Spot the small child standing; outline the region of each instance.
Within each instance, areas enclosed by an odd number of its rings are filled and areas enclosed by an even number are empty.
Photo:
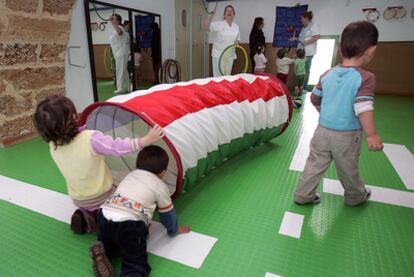
[[[264,46],[262,45],[258,45],[255,50],[255,54],[253,58],[255,62],[255,65],[254,72],[264,72],[266,67],[267,60],[264,54]]]
[[[294,60],[285,56],[286,54],[286,50],[282,48],[278,50],[277,55],[276,63],[277,69],[277,76],[275,76],[285,84],[287,83],[289,71],[289,65],[294,63]]]
[[[305,51],[302,49],[298,49],[296,53],[297,56],[294,61],[295,83],[295,92],[297,96],[301,96],[303,91],[303,88],[305,77],[306,72],[305,67],[306,60],[305,55]]]
[[[121,255],[121,276],[147,276],[152,268],[148,265],[147,248],[148,227],[151,222],[154,211],[158,208],[161,222],[165,227],[170,237],[190,232],[190,228],[185,225],[179,226],[168,187],[162,180],[168,166],[169,158],[165,150],[158,146],[147,146],[138,154],[136,164],[137,169],[128,174],[120,184],[115,192],[102,206],[98,213],[99,232],[98,242],[91,246],[90,251],[93,261],[93,268],[96,276],[114,276],[114,271],[112,265],[108,258],[107,254],[111,257],[115,252],[119,251]]]
[[[360,21],[349,24],[342,33],[340,47],[343,58],[343,63],[329,70],[323,74],[311,94],[311,102],[320,113],[319,123],[311,142],[309,155],[306,164],[295,193],[295,200],[296,204],[319,203],[320,198],[316,190],[322,176],[334,159],[338,176],[345,191],[345,205],[354,206],[365,203],[370,196],[371,192],[360,179],[358,166],[361,142],[361,126],[365,133],[369,150],[378,151],[383,149],[383,144],[375,129],[373,108],[375,83],[375,75],[361,68],[361,66],[368,64],[374,56],[378,39],[378,31],[374,24],[367,21]]]
[[[68,97],[57,95],[51,95],[37,105],[34,117],[34,124],[38,132],[45,141],[49,143],[51,156],[65,179],[67,184],[68,193],[77,209],[71,217],[71,228],[73,232],[80,234],[85,233],[94,233],[96,229],[96,211],[99,207],[115,190],[111,172],[105,161],[104,155],[120,156],[139,151],[145,146],[160,139],[165,135],[163,129],[156,125],[145,137],[132,139],[128,138],[122,139],[118,138],[114,139],[110,136],[104,135],[101,131],[85,130],[85,126],[80,127],[77,111],[72,101]]]

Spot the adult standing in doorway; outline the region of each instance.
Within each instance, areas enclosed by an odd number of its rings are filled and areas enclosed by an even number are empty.
[[[307,88],[308,83],[313,56],[316,54],[317,44],[317,40],[320,39],[320,32],[319,27],[316,22],[313,21],[313,15],[312,11],[307,11],[301,15],[301,20],[303,27],[299,35],[299,38],[291,38],[299,41],[298,48],[305,50],[306,61],[305,68],[305,73],[304,88]]]
[[[152,32],[151,49],[151,53],[153,69],[154,77],[154,84],[158,84],[159,83],[158,72],[161,65],[161,35],[158,23],[152,23],[151,26]]]
[[[129,35],[124,29],[122,25],[122,17],[118,14],[114,14],[111,19],[112,24],[114,31],[110,37],[110,43],[113,55],[115,60],[116,74],[116,83],[117,89],[113,92],[116,94],[125,93],[129,92],[130,85],[129,84],[129,76],[127,68],[128,57],[130,53],[130,42]]]
[[[217,5],[216,5],[206,22],[206,26],[208,26],[210,32],[213,36],[212,58],[212,62],[213,76],[216,77],[221,76],[219,69],[219,60],[220,56],[225,48],[233,44],[238,44],[240,40],[239,26],[235,23],[233,21],[235,15],[235,11],[233,5],[227,5],[224,10],[224,20],[217,21],[211,22],[212,18],[215,14]],[[236,57],[235,49],[231,49],[229,55],[225,61],[226,65],[227,73],[231,74],[231,70],[233,65],[234,59],[238,58]]]
[[[258,46],[264,46],[265,44],[265,37],[263,33],[262,29],[264,25],[264,19],[261,17],[256,17],[249,37],[250,58],[251,62],[252,70],[251,72],[254,73],[255,64],[254,57],[255,53],[257,52],[256,50]]]

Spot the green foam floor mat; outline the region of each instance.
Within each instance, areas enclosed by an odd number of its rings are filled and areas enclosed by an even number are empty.
[[[293,203],[293,193],[301,172],[289,170],[289,166],[301,135],[305,127],[302,111],[309,103],[300,109],[295,109],[291,124],[285,133],[272,141],[241,153],[210,172],[192,189],[182,194],[175,202],[180,222],[190,225],[194,231],[219,238],[199,270],[150,254],[149,259],[153,277],[176,276],[193,276],[264,277],[267,272],[287,277],[292,276],[414,276],[414,210],[382,203],[370,202],[361,207],[351,208],[343,205],[343,197],[322,192],[322,187],[318,188],[323,202],[313,206],[298,206]],[[72,234],[68,225],[0,200],[0,276],[93,276],[88,248],[96,239],[91,235],[80,236]],[[38,139],[0,150],[0,174],[53,190],[66,193],[64,181],[50,157],[47,144]],[[414,114],[411,108],[414,104],[414,97],[376,96],[375,112],[377,130],[384,142],[404,145],[414,153]],[[414,193],[407,189],[383,152],[369,153],[364,139],[360,162],[360,174],[366,184]],[[282,235],[278,231],[286,211],[304,215],[300,239]],[[337,180],[335,167],[331,165],[324,177]],[[120,261],[115,259],[115,267],[119,273]],[[406,124],[397,124],[403,117]]]

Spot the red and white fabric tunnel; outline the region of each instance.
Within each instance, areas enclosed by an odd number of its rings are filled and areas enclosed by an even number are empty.
[[[214,78],[200,79],[172,84],[161,84],[148,89],[114,97],[105,102],[97,102],[86,108],[81,117],[81,124],[87,124],[88,129],[100,130],[106,134],[116,137],[135,137],[145,135],[151,126],[157,124],[165,129],[166,135],[164,139],[156,144],[164,148],[170,156],[170,164],[166,175],[164,179],[169,186],[173,198],[177,197],[182,191],[191,188],[199,178],[224,161],[244,150],[275,138],[285,130],[291,118],[292,108],[288,90],[279,80],[273,77],[247,74]],[[108,157],[107,161],[113,172],[114,178],[117,182],[127,173],[135,168],[136,155],[121,157]]]

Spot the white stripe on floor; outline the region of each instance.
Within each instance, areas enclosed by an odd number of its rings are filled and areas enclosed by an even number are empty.
[[[69,224],[71,216],[76,208],[73,204],[69,196],[67,195],[26,183],[0,175],[0,199],[4,200],[22,207]],[[153,221],[149,229],[150,235],[148,243],[148,252],[183,264],[195,268],[200,268],[204,260],[207,256],[217,240],[216,238],[193,232],[184,235],[180,235],[173,238],[169,238],[164,227],[159,223]]]
[[[307,158],[309,154],[310,150],[310,142],[312,138],[311,134],[307,135],[303,134],[300,137],[298,145],[296,149],[289,168],[290,170],[303,172]]]
[[[280,234],[292,237],[299,239],[301,235],[301,231],[303,223],[304,217],[304,215],[302,215],[286,211],[284,215],[279,231],[279,235]]]
[[[266,271],[265,277],[282,277],[282,276],[267,272]]]
[[[76,208],[71,200],[67,195],[32,185],[0,175],[0,198],[11,203],[50,217],[68,224],[70,223],[71,216]]]
[[[403,182],[408,189],[414,190],[414,155],[409,151],[407,147],[403,145],[391,144],[384,144],[384,152],[397,172]]]
[[[372,193],[369,201],[373,201],[388,204],[399,206],[403,207],[414,208],[414,193],[387,188],[367,185],[367,187],[371,189]],[[343,195],[344,191],[340,181],[336,180],[328,179],[324,178],[323,183],[323,192],[328,193],[339,195]]]
[[[161,223],[156,222],[152,222],[150,229],[150,235],[147,248],[150,253],[172,260],[197,269],[201,267],[203,262],[218,239],[213,237],[207,236],[199,233],[193,232],[183,235],[179,235],[173,238],[168,237],[166,230]]]

